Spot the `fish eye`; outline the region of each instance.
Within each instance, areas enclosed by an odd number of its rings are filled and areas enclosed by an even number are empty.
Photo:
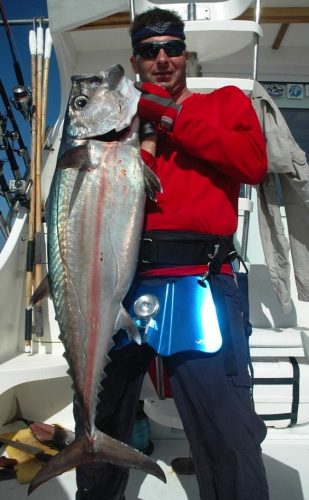
[[[83,109],[86,105],[88,101],[88,97],[84,95],[80,95],[74,99],[74,106],[79,110]]]

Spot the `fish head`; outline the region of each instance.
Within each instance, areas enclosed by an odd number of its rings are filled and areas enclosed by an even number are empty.
[[[112,132],[119,132],[128,128],[131,124],[137,112],[137,106],[140,95],[139,91],[134,87],[134,82],[127,78],[121,65],[114,65],[96,74],[88,75],[78,75],[72,76],[72,86],[69,98],[64,127],[65,142],[68,143],[74,140],[84,140],[100,138],[104,140],[103,136]]]

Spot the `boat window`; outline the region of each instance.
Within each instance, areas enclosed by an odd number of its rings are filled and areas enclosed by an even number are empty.
[[[281,108],[281,111],[290,129],[295,140],[298,144],[306,153],[307,161],[309,161],[309,109],[287,108]]]

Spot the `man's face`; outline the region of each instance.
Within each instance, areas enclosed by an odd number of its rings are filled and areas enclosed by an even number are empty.
[[[145,58],[138,54],[131,56],[131,61],[132,67],[135,73],[139,74],[142,82],[148,82],[157,84],[163,87],[173,96],[177,96],[186,86],[186,64],[188,56],[187,49],[181,55],[172,57],[167,55],[163,48],[160,49],[156,57],[150,58]],[[171,41],[172,40],[179,40],[179,38],[171,36],[153,36],[143,41],[142,43]]]

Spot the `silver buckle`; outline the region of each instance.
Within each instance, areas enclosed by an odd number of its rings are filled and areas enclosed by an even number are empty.
[[[154,240],[150,238],[143,238],[142,243],[143,243],[142,246],[142,256],[143,258],[144,256],[144,243],[146,242],[150,243]],[[145,260],[142,258],[142,263],[148,264],[152,262],[148,260]]]

